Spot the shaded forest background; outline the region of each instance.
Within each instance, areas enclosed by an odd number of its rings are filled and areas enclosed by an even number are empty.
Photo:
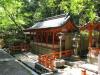
[[[76,25],[83,25],[88,22],[98,21],[100,18],[99,19],[100,13],[100,1],[98,0],[0,0],[0,37],[2,37],[6,39],[7,38],[7,39],[24,38],[23,31],[24,29],[29,27],[33,25],[37,22],[43,20],[47,19],[46,18],[58,15],[63,14],[69,13],[75,24]],[[5,35],[6,37],[4,37]]]

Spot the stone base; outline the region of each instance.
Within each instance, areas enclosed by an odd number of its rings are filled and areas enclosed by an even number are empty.
[[[79,59],[80,61],[80,57],[75,55],[72,56],[73,59],[78,61]]]
[[[54,61],[54,65],[57,69],[57,67],[63,67],[65,64],[65,60],[61,59],[57,59]]]
[[[98,62],[98,56],[95,55],[91,53],[90,52],[87,56],[87,62],[91,64],[97,64]]]

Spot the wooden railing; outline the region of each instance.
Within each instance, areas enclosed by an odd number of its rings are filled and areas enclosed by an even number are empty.
[[[100,48],[90,47],[89,48],[90,53],[97,56],[99,54]]]
[[[35,45],[46,47],[52,48],[53,46],[52,44],[42,43],[40,43],[34,42]],[[59,48],[59,45],[58,44],[54,44],[54,49],[55,48]]]
[[[10,49],[11,52],[20,51],[25,51],[29,50],[29,45],[27,44],[18,44],[20,45],[12,46],[11,45]]]
[[[55,59],[59,58],[60,53],[58,52],[54,52],[50,54],[39,55],[39,63],[50,69],[54,69],[54,67],[53,63]],[[73,53],[73,51],[71,50],[65,50],[67,51],[62,51],[62,57],[68,57],[72,55]]]
[[[71,50],[66,50],[61,52],[62,57],[68,57],[72,55],[73,53],[73,51]],[[58,52],[57,52],[50,53],[56,57],[57,58],[61,57],[59,55],[61,54]]]

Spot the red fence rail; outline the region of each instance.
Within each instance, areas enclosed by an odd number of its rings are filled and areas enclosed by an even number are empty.
[[[20,51],[28,51],[29,49],[29,45],[27,44],[18,44],[20,45],[12,46],[11,45],[10,49],[11,52]]]
[[[53,63],[55,59],[59,58],[60,53],[58,52],[52,52],[54,53],[41,55],[39,57],[39,63],[50,69],[54,69],[54,67]],[[65,50],[67,51],[62,51],[62,57],[68,57],[72,55],[73,53],[73,51],[71,50]]]

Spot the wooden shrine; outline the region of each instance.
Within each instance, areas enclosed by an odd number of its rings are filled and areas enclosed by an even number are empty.
[[[53,67],[52,62],[54,60],[56,59],[54,58],[59,58],[60,54],[59,53],[60,48],[61,50],[61,54],[62,56],[60,57],[67,57],[72,55],[73,53],[72,40],[74,32],[76,32],[78,29],[77,28],[72,21],[69,15],[67,14],[68,15],[62,14],[64,15],[60,15],[48,18],[44,21],[37,22],[36,24],[29,28],[23,31],[26,33],[30,33],[26,36],[30,36],[31,38],[31,44],[33,48],[32,49],[33,53],[35,53],[41,56],[39,58],[41,64],[43,64],[48,67],[51,68]],[[59,36],[61,35],[60,33],[64,34],[62,35],[61,46],[60,45],[60,41]]]
[[[29,32],[31,39],[32,37],[32,42],[34,43],[32,43],[34,47],[33,46],[33,51],[38,54],[49,54],[53,52],[59,52],[59,34],[60,32],[64,34],[62,41],[62,51],[68,51],[73,49],[71,44],[72,40],[71,42],[72,39],[71,39],[73,35],[70,33],[75,33],[73,32],[77,30],[77,29],[73,22],[71,20],[69,15],[64,15],[66,14],[61,15],[52,17],[49,18],[44,21],[38,22],[36,24],[29,28],[23,31],[25,32]],[[68,47],[66,46],[69,45]]]

